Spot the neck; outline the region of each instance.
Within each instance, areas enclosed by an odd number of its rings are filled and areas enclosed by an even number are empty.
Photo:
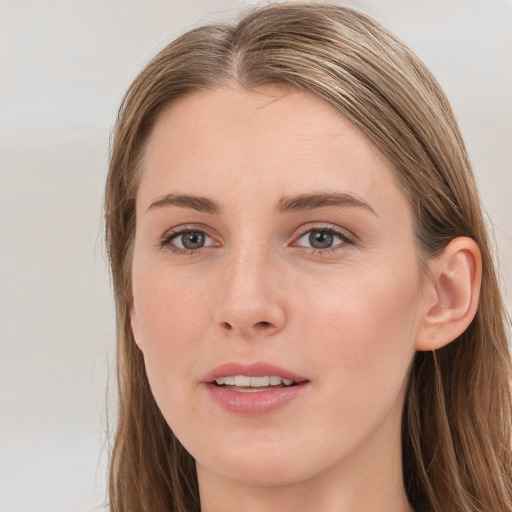
[[[357,450],[341,464],[331,468],[309,480],[278,486],[257,486],[224,478],[198,465],[198,474],[201,503],[201,512],[265,512],[277,510],[281,512],[413,512],[407,499],[403,483],[400,444],[399,435],[391,443],[389,437],[385,441],[377,433],[374,444],[362,453]]]
[[[277,510],[283,512],[412,512],[401,482],[393,487],[373,488],[368,492],[361,489],[361,485],[348,487],[332,481],[319,486],[312,482],[277,488],[262,488],[234,485],[220,485],[215,489],[204,489],[201,493],[201,512],[265,512]]]

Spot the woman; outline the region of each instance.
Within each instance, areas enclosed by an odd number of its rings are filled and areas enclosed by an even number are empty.
[[[236,25],[212,25],[191,31],[166,47],[138,76],[123,101],[115,133],[106,196],[107,239],[116,296],[118,332],[119,419],[111,463],[110,495],[112,511],[314,510],[319,511],[512,511],[510,361],[506,336],[506,313],[501,299],[468,156],[448,102],[430,72],[397,38],[362,13],[328,5],[280,4],[257,9]]]

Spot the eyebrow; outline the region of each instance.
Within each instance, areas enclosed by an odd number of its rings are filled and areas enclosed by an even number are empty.
[[[377,214],[370,204],[358,196],[351,193],[326,192],[326,193],[305,194],[292,197],[283,196],[276,202],[275,210],[280,213],[296,211],[301,211],[331,206],[354,207],[362,208],[367,210],[378,217]]]
[[[297,211],[302,211],[332,206],[353,207],[357,207],[365,209],[378,217],[374,209],[365,200],[354,194],[345,192],[341,193],[337,192],[322,192],[324,193],[304,194],[290,197],[282,196],[276,203],[274,209],[276,213],[281,213]],[[221,205],[215,201],[205,197],[175,194],[170,193],[156,199],[148,208],[148,210],[155,208],[166,206],[176,206],[210,214],[219,214],[221,211]]]
[[[211,214],[216,214],[220,213],[221,209],[220,205],[216,202],[210,199],[203,197],[188,195],[177,195],[173,193],[160,197],[150,204],[149,209],[165,206],[177,206]]]

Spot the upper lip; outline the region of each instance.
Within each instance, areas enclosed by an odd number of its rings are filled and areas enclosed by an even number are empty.
[[[262,362],[257,362],[249,364],[244,364],[236,362],[230,362],[221,365],[206,374],[202,379],[203,382],[208,383],[214,382],[218,377],[242,375],[252,377],[275,376],[291,380],[297,383],[306,381],[307,379],[292,372],[270,363]]]

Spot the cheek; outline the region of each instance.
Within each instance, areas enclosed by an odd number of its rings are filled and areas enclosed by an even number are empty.
[[[310,336],[302,336],[303,344],[301,348],[308,357],[311,368],[320,370],[314,376],[318,399],[315,404],[318,424],[330,445],[323,448],[326,453],[335,452],[346,453],[376,432],[388,432],[387,443],[400,431],[400,419],[410,367],[414,354],[414,338],[415,310],[413,306],[418,290],[411,275],[399,280],[391,273],[368,271],[364,273],[343,278],[317,293],[309,296],[308,303],[303,303],[303,311],[299,314],[305,321],[300,330]]]
[[[324,378],[332,378],[329,385],[349,400],[354,399],[352,406],[358,407],[363,396],[371,403],[379,398],[392,401],[403,385],[414,353],[414,341],[418,318],[417,302],[421,292],[419,276],[414,267],[409,270],[382,266],[341,274],[338,279],[332,279],[314,293],[307,292],[308,286],[295,296],[307,297],[296,316],[303,319],[301,330],[310,333],[309,341],[322,348],[317,350],[305,347],[309,351],[313,367],[323,368]]]
[[[197,313],[197,302],[192,294],[180,292],[176,283],[168,283],[164,280],[148,280],[140,286],[134,286],[134,304],[140,328],[143,351],[147,355],[153,351],[180,350],[186,347],[185,340],[193,339],[197,334],[197,325],[194,321]]]
[[[177,272],[163,262],[141,257],[140,262],[134,259],[133,272],[133,283],[134,305],[138,317],[144,344],[148,349],[152,348],[160,350],[181,350],[200,336],[201,323],[197,321],[208,307],[210,286],[206,283],[204,273],[199,277],[192,272]]]
[[[206,334],[206,325],[202,320],[209,303],[205,290],[198,289],[193,282],[176,280],[162,269],[155,266],[155,268],[141,273],[135,266],[133,276],[134,306],[140,332],[140,340],[149,381],[157,402],[161,405],[181,400],[182,392],[173,392],[184,388],[175,384],[179,381],[189,381],[189,375]]]

